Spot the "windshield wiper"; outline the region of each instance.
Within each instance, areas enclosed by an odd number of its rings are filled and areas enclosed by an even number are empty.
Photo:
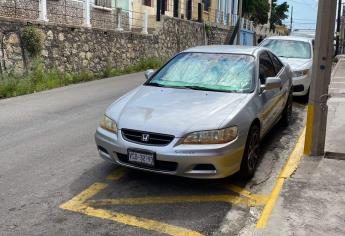
[[[159,83],[153,82],[151,83],[145,84],[147,85],[157,87],[165,87],[165,86]]]
[[[152,83],[145,84],[148,86],[161,87],[173,88],[180,89],[189,89],[193,90],[208,91],[222,92],[235,93],[239,91],[231,90],[226,90],[216,89],[200,86],[190,85],[192,86],[169,86],[161,84],[156,82],[152,82]]]
[[[183,88],[195,90],[208,91],[223,92],[230,92],[228,93],[232,92],[233,93],[237,91],[231,90],[226,90],[216,89],[200,86],[183,86],[180,88]]]

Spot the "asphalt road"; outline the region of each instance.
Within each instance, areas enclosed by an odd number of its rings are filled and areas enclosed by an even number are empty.
[[[94,143],[94,132],[103,113],[110,103],[144,81],[143,73],[135,74],[70,86],[49,91],[0,101],[0,235],[162,235],[173,230],[184,230],[205,235],[234,234],[250,234],[263,207],[262,204],[249,204],[248,200],[251,194],[264,197],[270,193],[279,172],[292,149],[304,125],[305,109],[304,104],[294,103],[294,122],[288,129],[276,126],[263,142],[262,149],[262,158],[255,177],[247,183],[235,176],[222,180],[193,180],[120,169],[100,159]],[[80,209],[75,212],[60,208],[61,204],[65,203],[95,183],[106,185],[104,189],[96,192],[92,199],[96,205],[92,208]],[[116,181],[107,179],[107,175],[116,174],[122,171],[124,175]],[[231,197],[224,201],[216,200],[219,195]],[[112,199],[109,204],[98,204],[103,199]]]

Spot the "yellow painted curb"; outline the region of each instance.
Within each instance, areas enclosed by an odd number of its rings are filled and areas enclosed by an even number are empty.
[[[297,168],[303,155],[304,142],[306,133],[306,129],[305,127],[297,142],[294,149],[290,155],[286,163],[282,169],[276,181],[276,183],[272,191],[260,217],[255,228],[260,229],[264,229],[267,225],[267,223],[275,206],[278,199],[284,183],[286,179],[290,177]]]
[[[310,156],[311,152],[312,141],[313,133],[314,111],[314,105],[310,104],[308,105],[307,114],[306,130],[305,139],[304,154],[308,156]]]

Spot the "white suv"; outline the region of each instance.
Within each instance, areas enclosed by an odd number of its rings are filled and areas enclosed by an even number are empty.
[[[313,58],[313,38],[290,36],[276,36],[267,38],[261,42],[260,46],[268,48],[272,51],[285,63],[289,64],[293,73],[293,96],[308,96],[311,81],[311,77]]]

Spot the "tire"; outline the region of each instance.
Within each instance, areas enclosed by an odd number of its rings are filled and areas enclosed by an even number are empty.
[[[287,100],[287,102],[284,108],[281,119],[281,124],[285,127],[289,126],[291,124],[292,118],[292,114],[293,96],[292,91],[290,91],[289,96]]]
[[[309,101],[310,88],[308,88],[308,90],[307,94],[302,97],[303,102],[307,104]]]
[[[239,173],[242,178],[248,180],[252,178],[254,174],[259,159],[259,155],[260,133],[260,129],[258,125],[257,124],[253,124],[250,129],[247,139],[243,156],[241,163],[241,167]]]

